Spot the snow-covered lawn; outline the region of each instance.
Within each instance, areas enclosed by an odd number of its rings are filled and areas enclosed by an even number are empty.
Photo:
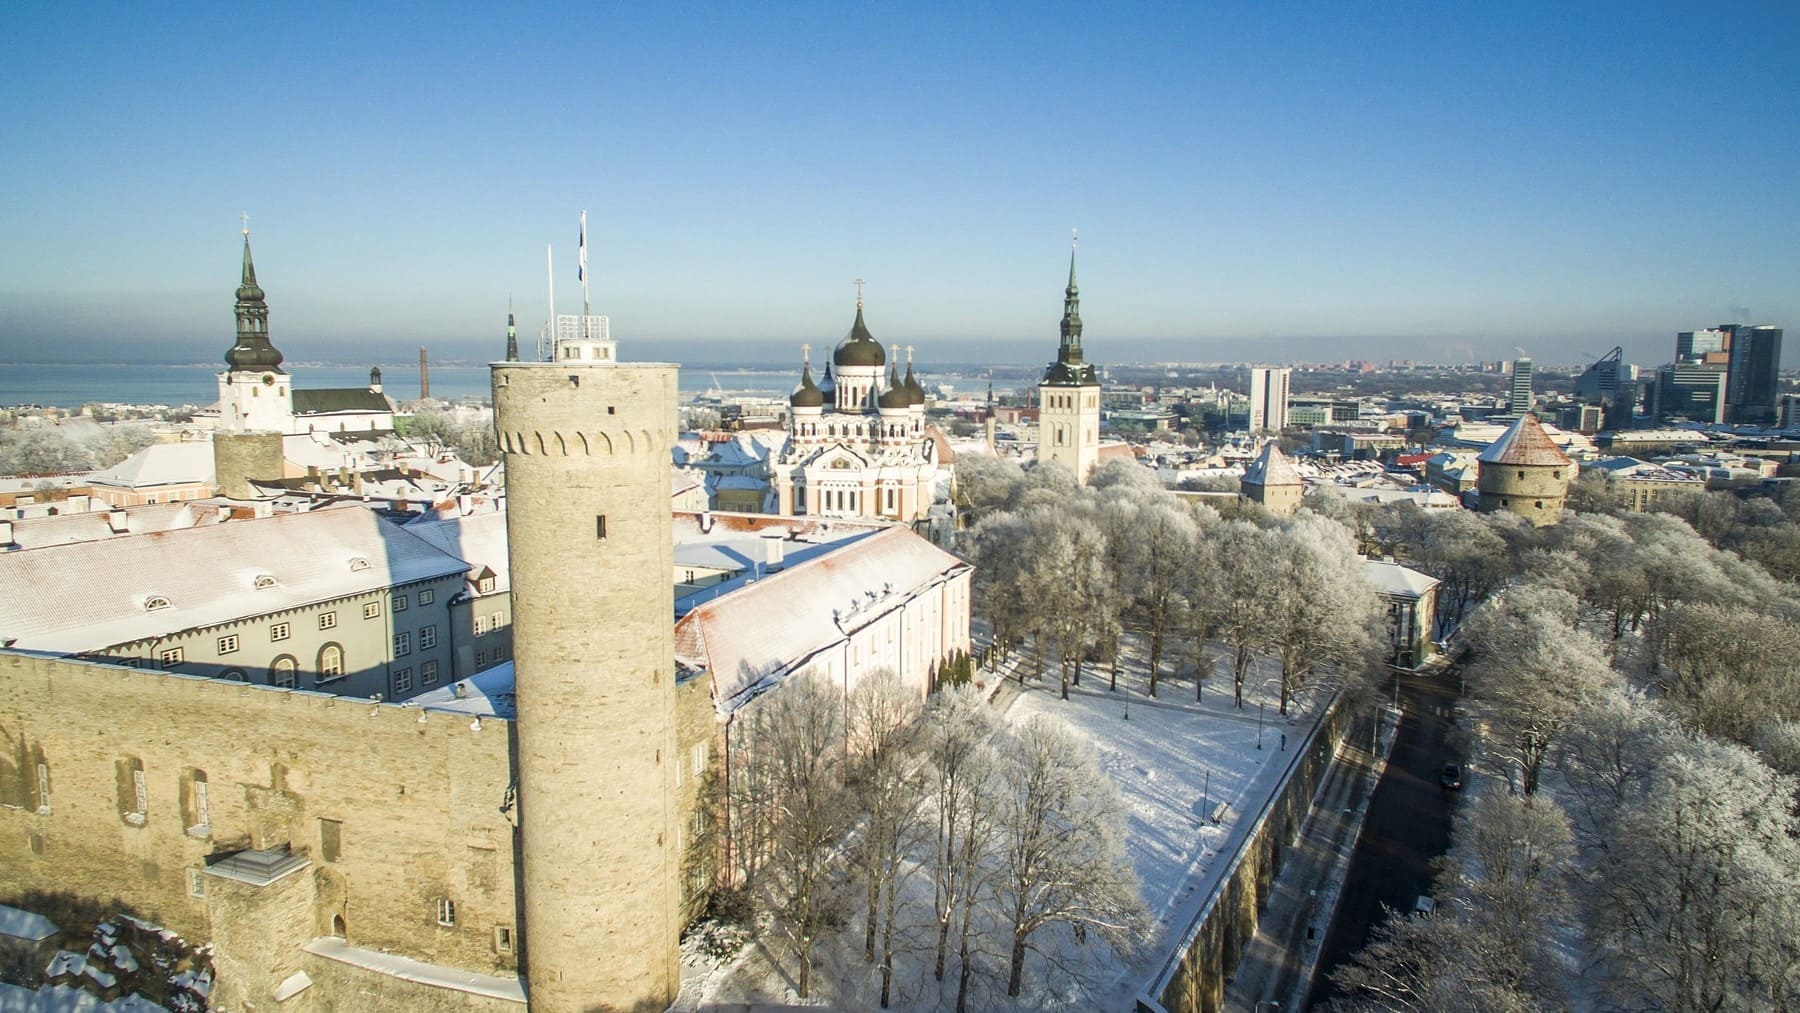
[[[1138,951],[1120,959],[1098,944],[1080,944],[1059,925],[1032,940],[1053,950],[1075,974],[1051,968],[1041,956],[1028,957],[1025,994],[1016,1000],[1004,996],[1004,964],[1008,941],[990,933],[976,959],[983,969],[971,1009],[1130,1009],[1134,995],[1159,971],[1171,941],[1179,938],[1200,909],[1307,731],[1322,700],[1304,700],[1292,722],[1276,713],[1275,665],[1258,663],[1246,681],[1246,707],[1233,708],[1227,666],[1207,683],[1204,703],[1195,704],[1193,678],[1162,682],[1156,701],[1144,697],[1144,663],[1136,656],[1121,674],[1119,692],[1109,692],[1106,671],[1088,672],[1067,701],[1059,700],[1056,670],[1050,666],[1043,680],[1003,689],[998,698],[1010,721],[1023,722],[1040,713],[1059,718],[1086,744],[1122,794],[1128,818],[1127,851],[1139,878],[1151,928]],[[791,964],[776,935],[767,932],[726,967],[714,969],[693,958],[677,1010],[703,1010],[749,1003],[795,1003]],[[894,1009],[952,1009],[957,988],[954,951],[941,984],[931,974],[935,933],[929,877],[917,871],[906,884],[910,920],[907,950],[896,962]],[[819,949],[813,1002],[842,1009],[873,1009],[879,994],[879,974],[861,957],[862,921],[856,890],[845,891],[843,930]],[[1228,807],[1219,826],[1209,822],[1210,810],[1222,802]],[[1259,751],[1257,702],[1266,702]]]

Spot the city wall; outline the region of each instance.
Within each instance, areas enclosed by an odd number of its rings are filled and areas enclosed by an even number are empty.
[[[235,1007],[267,1004],[282,981],[301,970],[331,979],[333,964],[308,958],[302,949],[313,937],[341,937],[351,946],[502,978],[517,976],[514,827],[501,808],[512,776],[512,725],[502,721],[290,690],[0,651],[0,902],[39,912],[66,927],[92,924],[95,912],[125,912],[218,946],[215,1000]],[[305,867],[261,887],[206,873],[210,864],[241,849],[285,847],[305,860]],[[326,981],[281,1006],[295,1010],[352,987]],[[391,983],[392,1009],[420,1007],[419,987]]]
[[[1256,931],[1261,912],[1290,845],[1310,811],[1314,797],[1351,719],[1340,697],[1331,706],[1296,751],[1275,792],[1253,819],[1249,832],[1211,898],[1172,949],[1159,974],[1136,1002],[1138,1013],[1219,1013],[1223,1009],[1225,984]]]

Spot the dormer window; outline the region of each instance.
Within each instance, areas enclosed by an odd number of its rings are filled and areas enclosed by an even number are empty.
[[[253,590],[261,590],[276,586],[276,580],[271,575],[265,574],[258,574],[253,581]]]
[[[171,604],[170,600],[166,597],[162,596],[151,596],[145,602],[144,607],[146,611],[155,611],[170,608]]]
[[[350,558],[349,567],[352,572],[357,572],[367,570],[371,567],[368,558],[358,556]]]
[[[477,583],[477,589],[478,593],[485,594],[492,593],[495,586],[495,578],[492,576],[482,576]]]

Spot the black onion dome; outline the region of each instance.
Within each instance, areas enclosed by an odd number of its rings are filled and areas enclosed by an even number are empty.
[[[903,387],[891,387],[878,398],[878,407],[883,410],[904,409],[909,406],[909,399],[907,393]]]
[[[836,388],[836,384],[833,376],[831,363],[827,361],[824,373],[819,383],[819,389],[823,392],[833,392]]]
[[[834,351],[833,362],[839,367],[851,366],[856,367],[881,366],[885,364],[886,358],[883,348],[871,335],[864,322],[862,309],[859,304],[852,330]]]
[[[797,408],[822,408],[824,404],[824,396],[812,377],[809,363],[803,367],[803,372],[800,384],[790,395],[790,406]]]
[[[911,363],[909,361],[907,371],[904,379],[904,383],[909,399],[909,406],[919,406],[925,404],[926,396],[921,384],[916,379]]]

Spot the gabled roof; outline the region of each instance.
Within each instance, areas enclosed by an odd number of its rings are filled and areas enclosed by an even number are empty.
[[[1281,452],[1275,442],[1271,441],[1265,445],[1252,463],[1247,467],[1241,480],[1242,483],[1263,486],[1299,486],[1304,484],[1302,477],[1294,466]]]
[[[1441,583],[1435,578],[1391,561],[1365,558],[1364,576],[1377,593],[1417,598],[1422,596]]]
[[[145,447],[111,468],[92,473],[88,479],[92,484],[125,488],[144,488],[156,486],[188,484],[211,484],[215,482],[212,444],[205,442],[184,442],[171,444],[155,444]]]
[[[848,634],[935,581],[968,568],[966,564],[904,527],[890,527],[846,542],[841,547],[805,562],[789,561],[787,568],[694,608],[675,625],[675,651],[678,662],[687,668],[712,671],[715,704],[722,713],[731,711],[812,658],[819,651],[842,642]]]
[[[16,640],[16,649],[68,653],[96,650],[406,583],[465,572],[467,564],[358,505],[170,531],[148,533],[0,555],[0,640]],[[159,598],[167,605],[150,608]]]
[[[494,594],[510,591],[510,563],[505,511],[489,510],[462,516],[439,517],[429,521],[416,521],[406,526],[406,530],[451,556],[464,561],[477,571],[488,570],[495,578]],[[482,574],[473,572],[469,579],[478,579]]]
[[[383,394],[365,388],[325,389],[308,390],[295,388],[292,392],[292,405],[294,414],[299,415],[345,412],[360,412],[391,413],[394,409]]]
[[[1573,462],[1552,440],[1533,414],[1525,413],[1504,434],[1479,455],[1480,463],[1514,466],[1528,466],[1569,465]]]

